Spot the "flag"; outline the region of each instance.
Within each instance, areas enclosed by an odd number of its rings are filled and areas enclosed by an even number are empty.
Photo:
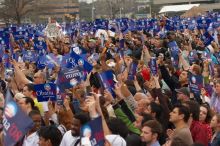
[[[103,146],[104,144],[104,134],[102,125],[102,121],[101,117],[97,117],[99,118],[96,118],[90,121],[86,124],[82,126],[80,132],[80,136],[82,137],[81,142],[82,145],[99,146]]]
[[[48,83],[44,84],[38,84],[34,85],[34,90],[37,97],[38,102],[48,101],[50,99],[52,101],[56,101],[56,97],[57,89],[56,84],[51,83]]]
[[[6,94],[5,107],[4,106],[3,119],[3,127],[4,145],[7,146],[14,146],[17,142],[21,140],[21,139],[34,125],[34,124],[31,118],[26,115],[17,104],[13,99],[12,96],[8,90]]]

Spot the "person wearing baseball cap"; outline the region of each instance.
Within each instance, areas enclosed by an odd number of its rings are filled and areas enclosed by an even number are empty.
[[[190,95],[189,88],[187,87],[183,87],[179,89],[175,89],[175,90],[177,93],[177,99],[182,103],[189,100],[190,99]]]

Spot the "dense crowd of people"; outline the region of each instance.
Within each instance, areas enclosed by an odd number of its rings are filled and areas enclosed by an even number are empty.
[[[16,39],[16,36],[9,32],[9,49],[1,43],[0,48],[2,52],[0,67],[0,104],[1,114],[0,119],[1,125],[1,144],[5,143],[7,135],[4,115],[8,115],[6,108],[7,91],[19,107],[33,122],[33,126],[16,141],[15,146],[86,146],[97,145],[98,140],[91,140],[92,130],[87,128],[84,134],[82,130],[83,125],[96,120],[101,120],[101,135],[103,135],[103,144],[98,145],[112,146],[220,146],[220,52],[219,48],[220,38],[220,28],[205,29],[201,28],[174,30],[167,31],[165,27],[168,17],[163,17],[158,23],[160,30],[157,34],[146,30],[118,31],[113,37],[106,29],[98,36],[94,33],[74,34],[74,36],[66,35],[54,38],[38,36],[38,40],[45,42],[45,49],[30,55],[26,61],[23,52],[35,50],[36,42],[32,39]],[[61,101],[51,99],[41,102],[38,97],[35,85],[53,83],[62,90],[56,96],[62,96]],[[59,81],[61,72],[66,69],[74,68],[79,65],[83,71],[83,79],[70,87],[62,86]],[[75,53],[84,61],[75,66],[69,66],[59,60],[79,49]],[[108,79],[100,80],[100,74],[110,71],[113,77],[110,88]],[[42,58],[38,58],[52,53],[53,57],[47,62]],[[203,37],[208,35],[207,39],[214,38],[208,43]],[[85,62],[93,67],[84,66]],[[5,30],[0,34],[2,38]],[[38,60],[31,60],[37,56]],[[18,119],[25,123],[24,119]],[[19,54],[17,58],[14,54]]]

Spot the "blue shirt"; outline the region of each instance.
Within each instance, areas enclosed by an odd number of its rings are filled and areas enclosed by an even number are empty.
[[[161,146],[157,140],[156,142],[151,145],[152,146]]]

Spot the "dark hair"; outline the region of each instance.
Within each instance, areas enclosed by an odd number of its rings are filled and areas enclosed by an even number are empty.
[[[40,115],[41,116],[40,112],[36,110],[33,110],[29,112],[28,116],[31,117],[35,115]]]
[[[177,108],[180,116],[180,114],[183,114],[184,116],[184,120],[183,118],[184,122],[188,122],[188,121],[190,117],[190,113],[189,108],[183,105],[175,105],[174,108]]]
[[[50,141],[52,145],[53,146],[59,146],[61,142],[62,138],[62,135],[60,131],[57,127],[53,126],[44,126],[46,127],[42,127],[38,132],[39,137],[42,137],[46,140],[50,140]]]
[[[220,65],[215,65],[215,67],[217,70],[218,75],[217,78],[220,78]]]
[[[38,107],[36,107],[34,102],[32,98],[28,97],[23,97],[25,100],[25,104],[30,104],[32,109],[32,110],[36,110],[39,111]]]
[[[195,101],[189,100],[191,101],[187,101],[185,102],[186,106],[188,106],[190,113],[191,115],[192,113],[192,116],[193,120],[198,121],[199,121],[200,108],[199,104]]]
[[[158,134],[158,138],[159,138],[163,131],[162,128],[161,124],[156,120],[150,120],[146,122],[143,124],[143,127],[147,127],[151,128],[151,132],[153,133],[157,133]]]
[[[75,115],[74,114],[74,118],[80,121],[80,124],[83,125],[90,121],[89,115],[84,113],[80,113]]]
[[[210,123],[211,119],[212,119],[212,115],[210,107],[208,104],[203,104],[201,105],[200,104],[200,108],[202,106],[203,107],[207,109],[207,113],[205,121],[206,123]]]
[[[28,91],[34,91],[34,85],[31,83],[25,84],[26,88],[27,86]]]
[[[201,67],[199,65],[195,64],[193,65],[193,69],[192,69],[195,73],[197,75],[201,75]]]
[[[126,125],[124,124],[122,120],[115,118],[110,118],[107,122],[107,124],[109,128],[113,135],[114,134],[119,134],[121,137],[126,138],[129,132],[129,131]]]
[[[141,123],[142,127],[144,123],[150,120],[153,120],[153,118],[151,114],[145,113],[141,113],[141,115],[143,118]]]
[[[127,136],[125,140],[126,140],[126,142],[127,146],[141,146],[142,144],[140,136],[135,134],[131,134]]]
[[[162,114],[162,109],[161,105],[158,104],[154,102],[152,102],[150,103],[151,111],[153,114],[154,112],[156,116],[155,117],[159,122],[160,120],[160,118]]]

